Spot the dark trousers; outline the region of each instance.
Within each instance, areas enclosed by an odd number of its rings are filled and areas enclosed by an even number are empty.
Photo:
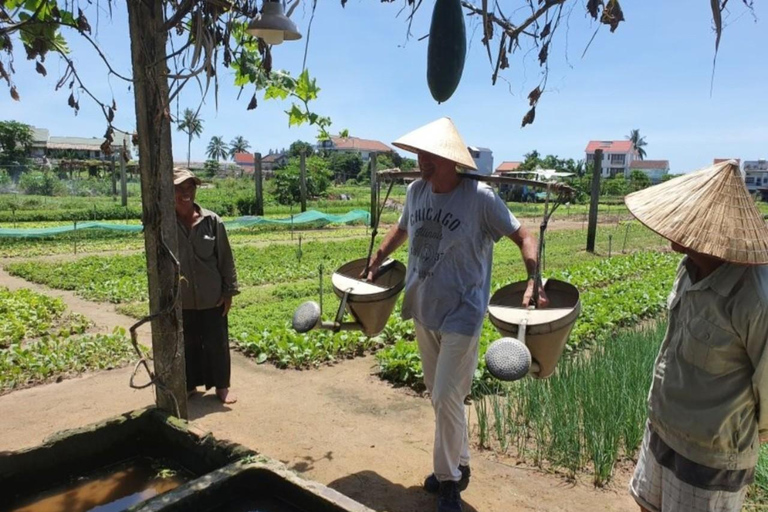
[[[228,338],[228,320],[226,316],[222,316],[223,306],[204,310],[183,310],[183,323],[185,350],[187,391],[191,391],[198,386],[204,385],[207,390],[213,387],[219,389],[230,388],[231,365]]]

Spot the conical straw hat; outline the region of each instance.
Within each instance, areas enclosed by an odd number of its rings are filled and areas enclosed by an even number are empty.
[[[473,170],[477,169],[476,165],[458,131],[450,118],[443,117],[417,129],[401,137],[391,144],[397,147],[410,152],[416,153],[420,151],[430,153],[452,161],[461,167]]]
[[[768,263],[768,227],[749,193],[741,176],[738,164],[732,159],[626,196],[625,203],[630,211],[640,222],[667,239],[692,250],[734,263],[754,265]]]

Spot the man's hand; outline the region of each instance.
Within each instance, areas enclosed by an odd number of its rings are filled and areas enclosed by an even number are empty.
[[[365,270],[361,273],[360,278],[370,282],[373,282],[376,277],[377,277],[381,264],[380,260],[378,259],[377,255],[371,256],[368,266],[368,272],[369,273],[365,274]]]
[[[220,300],[217,304],[216,306],[219,307],[223,306],[223,308],[222,317],[227,316],[232,304],[232,297],[230,296],[222,296]]]
[[[523,302],[523,307],[528,308],[534,295],[534,279],[529,279],[528,282],[526,291],[524,295]],[[538,302],[536,305],[537,308],[545,308],[549,306],[549,300],[544,289],[544,287],[539,284],[539,293]]]

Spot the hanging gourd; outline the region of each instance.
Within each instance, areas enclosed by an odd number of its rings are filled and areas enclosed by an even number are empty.
[[[461,5],[461,0],[436,0],[431,22],[428,47],[427,80],[430,91],[434,99],[441,103],[449,99],[455,91],[460,81],[464,66],[466,53],[466,34],[463,11]]]

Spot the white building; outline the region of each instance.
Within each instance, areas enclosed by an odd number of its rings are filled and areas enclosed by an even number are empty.
[[[80,159],[93,159],[106,160],[110,158],[103,150],[102,145],[106,139],[96,138],[51,136],[48,129],[32,127],[33,139],[30,155],[34,160],[40,160],[44,157],[51,159],[69,158]],[[130,156],[132,149],[132,136],[127,133],[115,131],[111,145],[111,153],[116,155],[123,145],[124,140]]]
[[[477,174],[489,176],[494,173],[493,160],[493,155],[491,150],[487,148],[469,146],[468,149],[477,167]]]
[[[743,166],[743,172],[746,186],[750,193],[754,193],[763,188],[768,188],[768,160],[763,159],[750,161],[745,160]]]
[[[350,136],[346,137],[333,136],[328,139],[323,140],[318,143],[316,147],[317,151],[326,151],[331,152],[335,151],[359,154],[364,162],[368,162],[372,153],[394,153],[393,149],[380,141],[364,139]]]
[[[632,170],[638,170],[646,174],[649,178],[652,184],[656,184],[660,183],[665,175],[669,174],[670,170],[669,160],[638,160],[633,161],[630,165],[630,175]]]
[[[631,141],[627,140],[619,141],[590,141],[586,149],[586,162],[588,165],[593,163],[596,150],[601,149],[603,152],[601,175],[604,177],[614,177],[618,175],[622,175],[628,178],[630,174],[631,165],[635,160],[639,160],[637,153],[634,149]]]

